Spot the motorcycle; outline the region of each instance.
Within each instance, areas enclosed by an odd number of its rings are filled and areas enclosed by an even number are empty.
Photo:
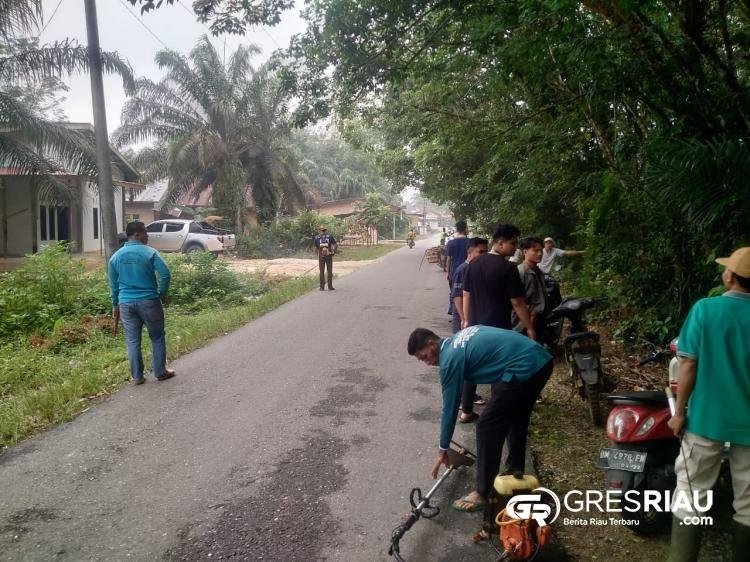
[[[549,314],[548,322],[561,321],[567,318],[571,323],[569,334],[563,340],[566,361],[569,367],[569,375],[573,388],[577,389],[582,399],[588,402],[590,416],[593,424],[597,426],[603,425],[603,418],[600,399],[600,393],[611,391],[614,387],[614,383],[604,372],[601,366],[601,347],[599,343],[599,334],[588,329],[585,315],[585,311],[606,300],[589,297],[583,298],[567,298]],[[562,328],[561,323],[558,327],[558,338]]]
[[[681,444],[667,424],[671,416],[667,395],[662,391],[635,391],[609,395],[609,400],[615,405],[608,416],[606,431],[612,446],[600,449],[597,466],[606,470],[606,488],[624,493],[634,490],[639,499],[640,511],[629,512],[624,519],[626,526],[638,534],[646,536],[656,534],[670,525],[671,513],[652,510],[644,511],[643,493],[647,490],[670,491],[675,488],[676,480],[674,466]],[[668,349],[658,349],[640,361],[637,366],[659,361],[671,355],[669,367],[669,388],[676,393],[678,360],[676,354],[677,340],[673,340]]]

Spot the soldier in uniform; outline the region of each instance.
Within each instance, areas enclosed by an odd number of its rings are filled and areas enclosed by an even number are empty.
[[[335,290],[332,284],[333,275],[332,270],[333,255],[335,254],[337,247],[337,243],[335,239],[332,235],[328,234],[327,229],[323,224],[318,227],[318,233],[314,239],[314,244],[317,250],[319,259],[320,283],[320,291],[325,290],[325,270],[327,267],[327,282],[329,290]]]

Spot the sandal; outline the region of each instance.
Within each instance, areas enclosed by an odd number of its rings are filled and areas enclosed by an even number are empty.
[[[459,416],[459,423],[466,424],[471,423],[475,421],[480,417],[479,414],[475,413],[476,412],[471,412],[468,417],[464,418],[463,416]]]
[[[484,510],[487,504],[484,501],[480,502],[469,500],[468,495],[455,500],[450,506],[450,508],[455,511],[461,512],[470,513],[476,512]]]

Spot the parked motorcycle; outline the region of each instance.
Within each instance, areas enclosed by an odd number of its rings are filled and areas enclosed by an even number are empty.
[[[563,316],[550,313],[546,321],[544,333],[541,336],[541,343],[548,345],[550,348],[554,348],[559,342],[563,330],[564,320]],[[546,273],[544,276],[547,299],[547,310],[552,311],[560,305],[562,301],[559,283],[556,278]]]
[[[609,395],[609,399],[614,405],[608,417],[606,430],[612,446],[600,449],[597,466],[606,469],[606,488],[624,493],[633,490],[640,496],[647,490],[667,491],[675,489],[676,479],[674,468],[680,445],[667,423],[672,418],[665,391],[635,391]],[[659,532],[670,524],[671,513],[642,509],[636,512],[628,512],[624,518],[629,528],[638,534],[648,536]],[[669,385],[674,393],[677,389],[677,367],[676,346],[677,340],[673,340],[668,349],[658,349],[639,362],[638,366],[659,361],[668,356],[672,356],[669,368]],[[644,502],[638,501],[642,508]]]
[[[601,347],[599,343],[599,334],[588,329],[585,311],[606,300],[590,297],[582,298],[567,298],[551,312],[548,323],[558,319],[562,321],[567,318],[571,323],[569,334],[563,340],[565,355],[569,368],[569,374],[573,388],[577,389],[581,398],[587,401],[591,419],[593,424],[599,426],[603,425],[603,416],[601,408],[600,394],[612,390],[614,386],[611,380],[604,372],[601,366]]]

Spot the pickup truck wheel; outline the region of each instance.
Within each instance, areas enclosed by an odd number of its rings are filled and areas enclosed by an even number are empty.
[[[189,254],[199,252],[205,251],[205,250],[202,245],[197,243],[192,243],[194,244],[191,244],[185,248],[185,253]]]

